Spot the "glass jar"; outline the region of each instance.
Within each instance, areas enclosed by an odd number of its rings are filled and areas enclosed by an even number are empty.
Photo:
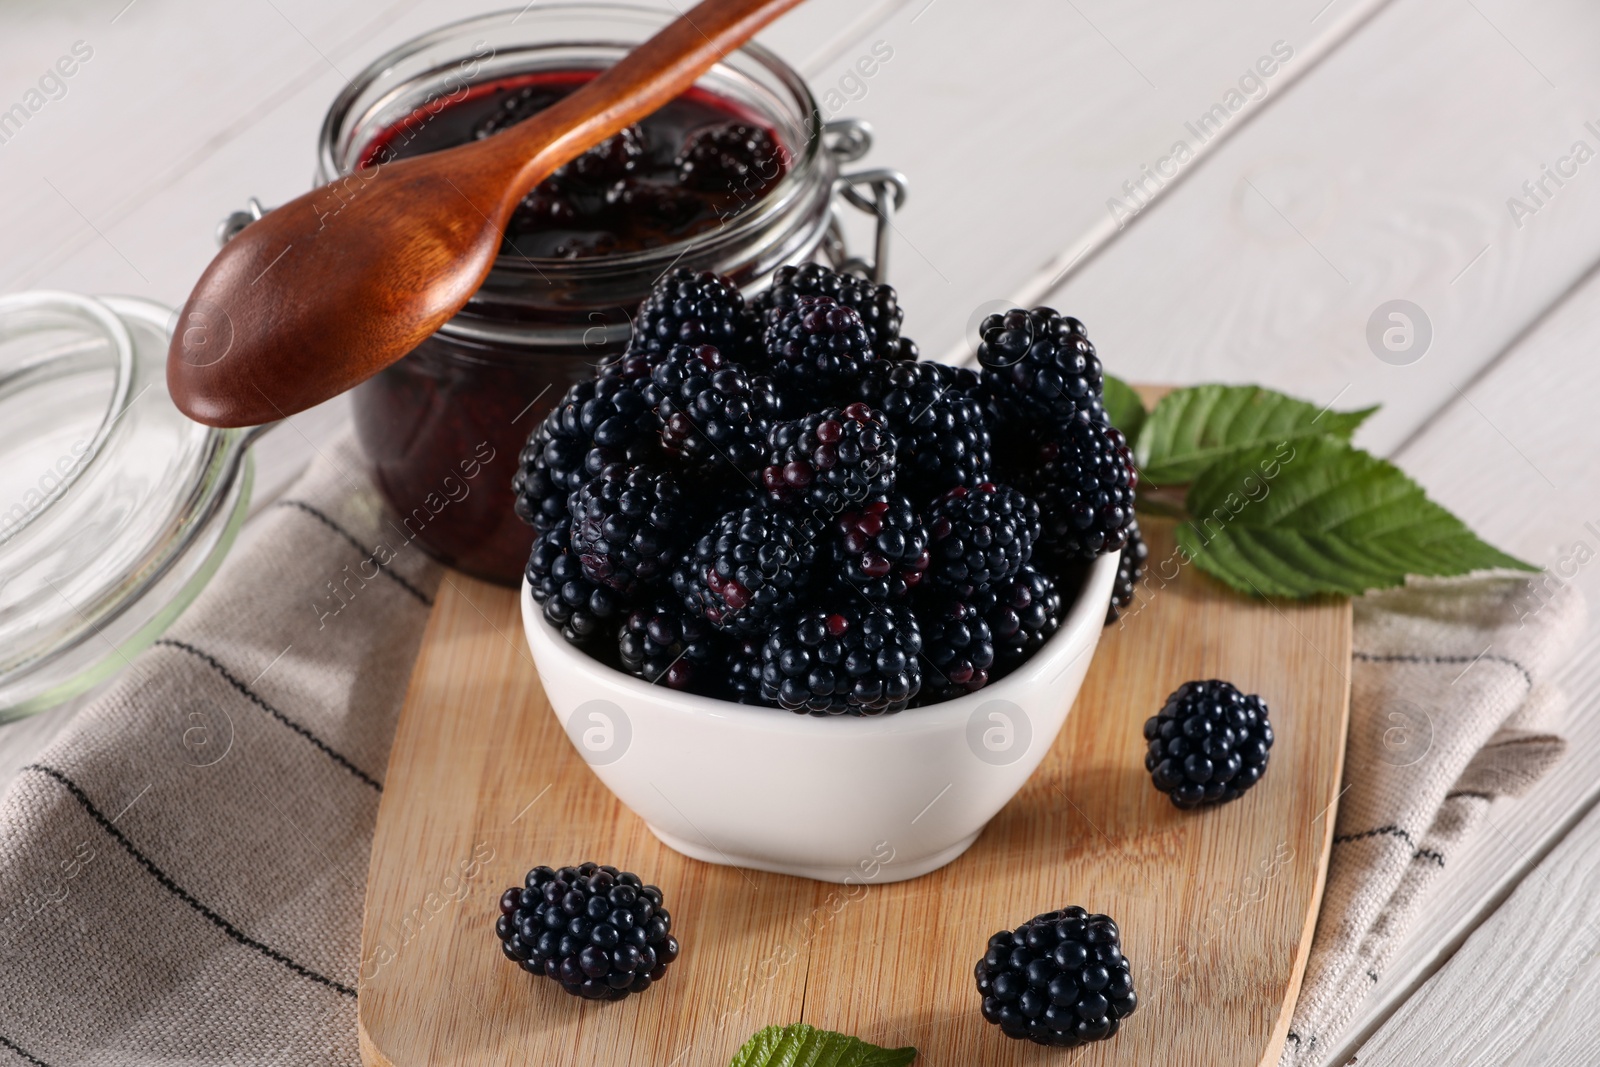
[[[522,445],[565,390],[627,344],[632,313],[660,276],[677,267],[727,274],[749,293],[762,288],[779,265],[805,261],[824,249],[838,264],[844,257],[833,213],[836,188],[858,207],[895,206],[904,198],[903,178],[881,170],[840,178],[839,163],[859,158],[870,144],[870,130],[860,123],[822,123],[811,93],[798,73],[759,45],[747,45],[705,74],[696,87],[767,124],[784,147],[788,169],[772,187],[705,234],[642,251],[577,259],[501,257],[465,309],[413,352],[356,389],[352,400],[358,436],[406,536],[449,565],[479,577],[514,585],[520,579],[534,536],[513,514],[511,484]],[[380,135],[422,110],[434,113],[467,96],[469,87],[529,74],[603,69],[667,24],[673,12],[619,5],[538,5],[465,20],[421,36],[372,63],[333,102],[320,137],[318,182],[351,173]],[[862,196],[860,184],[873,186],[875,199]]]

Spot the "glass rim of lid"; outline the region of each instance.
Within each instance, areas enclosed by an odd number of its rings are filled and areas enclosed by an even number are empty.
[[[0,722],[59,704],[114,673],[157,638],[202,589],[230,547],[247,511],[251,473],[247,449],[252,432],[215,430],[187,420],[172,404],[165,391],[165,353],[175,313],[158,303],[131,297],[94,298],[65,292],[37,291],[0,297],[0,413],[10,409],[0,453],[11,472],[6,499],[0,499]]]

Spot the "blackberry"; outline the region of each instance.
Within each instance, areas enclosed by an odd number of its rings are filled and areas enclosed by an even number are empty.
[[[914,486],[923,499],[930,499],[957,485],[975,485],[988,479],[991,465],[991,441],[986,411],[974,396],[978,383],[972,371],[934,363],[892,363],[873,364],[861,387],[865,397],[884,413],[897,440],[902,484]]]
[[[1133,523],[1137,473],[1123,434],[1111,426],[1075,420],[1059,426],[1060,433],[1041,448],[1041,461],[1031,484],[1042,509],[1042,537],[1045,548],[1057,557],[1088,559],[1121,549],[1128,541]]]
[[[1124,610],[1132,604],[1137,586],[1144,576],[1148,554],[1148,549],[1136,520],[1129,526],[1128,541],[1123,548],[1106,618],[1106,626],[1115,622]]]
[[[989,625],[974,604],[947,594],[934,593],[919,609],[918,615],[923,641],[923,655],[933,668],[925,672],[922,703],[930,703],[965,695],[983,688],[990,679],[990,670],[995,658],[995,647]]]
[[[769,703],[801,714],[872,716],[902,711],[921,690],[922,675],[919,657],[922,641],[916,619],[908,610],[891,606],[850,605],[838,611],[810,610],[784,617],[769,633],[763,651],[761,697]]]
[[[711,680],[708,675],[721,651],[711,625],[701,617],[686,613],[681,604],[670,600],[657,600],[652,604],[629,613],[618,633],[619,658],[624,670],[652,684],[661,684],[676,690],[705,689]]]
[[[1077,418],[1104,422],[1104,378],[1101,364],[1080,320],[1062,316],[1052,308],[1041,307],[1028,311],[1017,309],[986,317],[980,325],[980,342],[977,352],[984,380],[996,394],[1020,403],[1025,413],[1060,421]]]
[[[738,635],[760,634],[779,613],[794,608],[809,582],[816,552],[810,536],[797,519],[785,513],[755,507],[725,513],[697,543],[671,577],[673,589],[682,598],[689,611],[703,617],[722,630]]]
[[[1058,630],[1063,610],[1063,602],[1055,582],[1051,577],[1030,565],[1024,567],[1010,580],[993,584],[979,591],[974,598],[990,628],[996,651],[992,677],[997,678],[1013,669],[1037,651]]]
[[[623,462],[635,465],[654,459],[659,453],[659,421],[639,384],[615,373],[575,383],[530,437],[519,458],[519,469],[513,480],[516,514],[539,530],[546,530],[567,514],[567,498],[610,463]]]
[[[633,178],[615,182],[604,194],[605,206],[612,211],[619,227],[640,229],[657,234],[656,243],[661,243],[661,236],[674,240],[686,235],[696,222],[713,220],[717,217],[711,212],[703,199],[673,183]]]
[[[616,592],[589,579],[570,547],[571,521],[564,519],[536,538],[525,573],[535,601],[541,604],[547,621],[560,630],[564,639],[580,646],[612,626],[620,610],[620,599]]]
[[[726,664],[728,689],[732,699],[745,704],[759,704],[761,700],[762,655],[764,641],[758,638],[746,637],[735,639]]]
[[[1120,932],[1111,918],[1073,906],[1039,915],[1012,931],[1001,931],[990,937],[986,951],[975,967],[976,984],[982,999],[982,1016],[1010,1037],[1056,1047],[1072,1047],[1115,1036],[1122,1020],[1137,1010],[1138,1003],[1127,958],[1121,953]]]
[[[557,869],[539,865],[528,872],[523,886],[508,888],[502,895],[495,930],[505,956],[530,974],[543,975],[555,980],[570,994],[593,1000],[615,1001],[645,990],[661,979],[681,951],[660,889],[612,866],[589,862]]]
[[[552,178],[563,184],[575,181],[598,185],[626,178],[638,168],[646,153],[645,135],[639,125],[635,124],[626,127],[553,172]]]
[[[1148,744],[1145,762],[1157,789],[1168,794],[1175,807],[1187,809],[1234,800],[1256,783],[1265,771],[1274,737],[1265,702],[1257,695],[1245,695],[1225,680],[1188,681],[1170,696],[1159,713],[1146,721],[1143,732]]]
[[[871,347],[879,360],[916,360],[916,345],[899,334],[903,316],[893,287],[873,283],[849,274],[840,274],[820,264],[808,263],[797,266],[786,266],[777,271],[769,288],[755,298],[754,307],[765,325],[770,325],[795,308],[801,298],[826,297],[855,311],[868,335]]]
[[[662,421],[661,438],[665,449],[720,478],[746,476],[759,469],[765,460],[767,435],[782,411],[781,397],[769,378],[750,376],[743,367],[725,361],[718,349],[708,345],[674,347],[664,361],[654,368],[651,390],[657,397],[657,412]]]
[[[1040,507],[1017,489],[985,481],[974,487],[959,486],[948,491],[933,504],[928,517],[931,536],[932,560],[929,575],[936,582],[960,594],[1013,578],[1029,561],[1040,530]]]
[[[837,535],[832,544],[834,561],[840,578],[872,601],[900,600],[920,584],[930,561],[927,530],[906,497],[896,494],[842,513],[836,520]]]
[[[572,495],[569,504],[572,520],[572,547],[589,579],[628,595],[641,585],[666,577],[681,555],[690,510],[673,475],[643,467],[630,467],[612,463]]]
[[[803,504],[832,515],[887,494],[894,484],[896,469],[896,442],[883,415],[861,402],[838,409],[828,409],[795,421],[775,424],[768,437],[768,464],[760,477],[772,500],[781,504]]]
[[[764,127],[745,123],[723,123],[700,128],[689,134],[676,158],[679,180],[686,186],[708,192],[721,192],[746,198],[758,197],[782,175],[784,169],[777,143],[771,132]]]
[[[656,284],[641,306],[630,346],[636,350],[666,353],[675,345],[713,345],[730,359],[756,350],[754,326],[746,314],[743,296],[731,282],[710,272],[694,272],[685,268],[677,268]]]
[[[798,297],[793,306],[768,318],[764,339],[766,355],[772,366],[774,377],[797,394],[820,399],[837,398],[861,379],[868,364],[878,358],[873,350],[871,338],[856,311],[827,297]]]

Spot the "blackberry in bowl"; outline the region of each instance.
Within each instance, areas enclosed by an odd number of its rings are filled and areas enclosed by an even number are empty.
[[[1011,430],[979,374],[879,353],[900,316],[893,292],[815,266],[784,275],[783,291],[747,302],[718,279],[670,273],[641,310],[641,320],[661,323],[639,333],[627,352],[561,398],[522,454],[520,511],[540,533],[526,572],[524,627],[551,706],[578,738],[587,715],[604,714],[628,743],[591,763],[597,775],[672,848],[708,860],[841,881],[876,843],[895,839],[898,861],[883,877],[910,878],[953,860],[1018,789],[1052,744],[1086,671],[1118,578],[1118,524],[1132,500],[1098,493],[1086,525],[1076,521],[1092,485],[1132,489],[1131,459],[1103,424],[1074,418],[1050,434],[1047,414],[1017,406],[1035,448],[1013,452],[1003,481],[991,443]],[[996,717],[1012,723],[1005,752],[988,747]],[[878,334],[868,331],[858,307],[871,309]],[[948,786],[952,802],[928,806]],[[1086,431],[1096,447],[1073,447]]]

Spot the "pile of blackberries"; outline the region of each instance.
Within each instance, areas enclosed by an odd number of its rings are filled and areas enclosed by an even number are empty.
[[[529,439],[515,483],[518,513],[540,532],[526,575],[551,625],[596,656],[649,681],[697,693],[819,715],[875,715],[971,693],[1021,663],[1055,631],[1089,559],[1123,549],[1135,534],[1133,503],[1136,476],[1126,441],[1105,417],[1102,367],[1080,323],[1045,307],[992,316],[982,324],[978,371],[919,361],[916,345],[900,334],[902,315],[893,289],[811,264],[780,269],[771,287],[749,303],[727,279],[679,270],[666,275],[642,306],[628,350],[569,391]]]

